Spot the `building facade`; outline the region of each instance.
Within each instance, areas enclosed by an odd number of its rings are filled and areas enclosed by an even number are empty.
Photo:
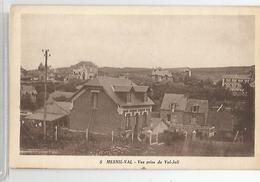
[[[242,86],[243,82],[244,84],[246,83],[250,84],[250,75],[224,75],[222,79],[222,87],[223,87],[231,91],[233,95],[245,95],[244,90]]]
[[[187,125],[196,127],[193,129],[196,129],[199,127],[206,126],[208,125],[207,119],[208,115],[208,100],[191,99],[187,97],[183,94],[172,94],[166,93],[164,96],[161,106],[160,111],[160,117],[170,125],[180,125],[187,126]]]
[[[86,80],[95,78],[98,74],[98,68],[94,63],[90,62],[85,62],[83,61],[73,66],[72,73],[70,76],[72,78],[80,79],[82,80]]]
[[[172,73],[171,75],[170,71],[166,70],[164,70],[161,68],[157,68],[153,70],[152,73],[152,77],[154,80],[159,82],[164,80],[168,80],[172,79]]]
[[[154,104],[147,94],[149,89],[147,86],[138,86],[128,79],[107,77],[98,77],[87,82],[71,99],[73,107],[70,114],[70,121],[69,128],[75,130],[85,130],[87,129],[91,132],[103,134],[111,134],[112,131],[125,131],[129,130],[134,132],[135,134],[139,134],[142,130],[144,128],[148,126],[150,122],[152,107]]]

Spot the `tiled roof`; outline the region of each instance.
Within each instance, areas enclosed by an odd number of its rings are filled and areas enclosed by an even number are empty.
[[[70,102],[55,102],[55,104],[56,104],[61,108],[68,113],[70,113],[70,111],[72,108],[72,103]]]
[[[131,92],[129,91],[133,88],[135,92],[147,92],[148,88],[148,86],[140,86],[134,85],[136,86],[128,85],[130,86],[126,85],[128,86],[124,85],[113,85],[112,88],[114,91],[115,92]]]
[[[72,103],[68,102],[59,102],[53,101],[55,102],[48,103],[47,106],[47,113],[58,114],[69,114],[70,110],[69,108],[71,107],[69,105]],[[44,113],[44,108],[42,108],[36,111],[38,113]]]
[[[198,113],[207,113],[208,109],[208,100],[192,99],[187,98],[184,94],[179,94],[165,93],[164,96],[163,101],[162,99],[161,109],[166,110],[170,110],[171,108],[171,104],[176,104],[176,106],[175,110],[189,112],[191,112],[191,107],[196,105],[199,106],[199,110]]]
[[[129,92],[131,90],[132,86],[130,85],[131,86],[127,86],[123,85],[125,86],[119,85],[113,85],[112,88],[114,92]]]
[[[184,94],[179,94],[165,93],[164,96],[163,101],[162,99],[161,109],[168,110],[172,109],[171,108],[171,104],[176,104],[176,108],[174,109],[181,111],[185,111],[185,110],[187,103],[187,96],[186,98]]]
[[[55,98],[64,97],[67,99],[69,99],[75,94],[73,92],[69,92],[57,91],[58,90],[55,91],[50,94],[47,102],[51,102],[55,100]]]
[[[49,121],[53,121],[60,118],[65,116],[69,114],[70,113],[71,105],[73,105],[69,102],[57,102],[53,101],[55,102],[49,103],[47,104],[46,115],[46,120]],[[44,108],[41,108],[32,114],[26,117],[26,119],[43,120],[44,118]]]
[[[197,106],[195,105],[199,106],[199,110],[198,113],[204,113],[208,112],[208,100],[191,99],[188,99],[187,105],[185,111],[187,112],[191,112],[192,108],[192,106]]]
[[[147,92],[147,91],[149,87],[147,86],[133,86],[133,87],[136,93],[137,92]]]
[[[114,88],[118,91],[125,91],[135,87],[138,91],[142,91],[147,88],[146,87],[138,86],[130,80],[128,79],[123,78],[105,77],[98,77],[91,80],[85,84],[85,87],[93,86],[98,87],[102,87],[108,96],[117,104],[121,106],[134,106],[141,105],[139,106],[146,105],[154,105],[153,101],[148,97],[148,99],[145,103],[141,98],[135,96],[135,94],[132,95],[132,102],[127,104],[125,98],[120,97],[117,92],[115,92]],[[81,93],[82,90],[79,90],[73,97]]]
[[[46,115],[46,121],[54,121],[61,118],[65,116],[66,115],[61,114],[57,114],[49,113]],[[26,117],[25,118],[25,119],[34,120],[44,120],[44,114],[42,113],[34,113]]]

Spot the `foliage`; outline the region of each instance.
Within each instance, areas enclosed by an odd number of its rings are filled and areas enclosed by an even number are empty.
[[[243,88],[246,94],[245,103],[245,107],[242,108],[240,107],[235,108],[233,112],[234,114],[238,119],[238,123],[235,129],[240,131],[244,136],[246,141],[254,141],[255,122],[255,91],[253,87],[251,87],[247,82],[246,84],[242,84],[242,88]]]
[[[44,92],[40,92],[40,94],[39,92],[36,98],[37,107],[39,107],[39,108],[44,106]],[[47,91],[47,99],[49,97],[49,93]]]
[[[35,110],[37,106],[35,102],[34,103],[30,94],[26,94],[23,96],[21,96],[20,105],[21,109],[24,110],[22,109],[27,110],[27,109],[30,110]]]

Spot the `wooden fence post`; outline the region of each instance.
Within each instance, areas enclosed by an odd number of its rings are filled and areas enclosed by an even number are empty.
[[[156,142],[158,145],[159,141],[158,143],[159,133],[157,133],[156,136]]]
[[[134,136],[134,132],[132,132],[132,142],[133,144]]]
[[[114,131],[112,131],[112,143],[113,145],[114,137]]]
[[[58,139],[58,126],[56,124],[55,129],[55,141],[59,140]]]
[[[86,138],[87,143],[89,139],[89,135],[88,128],[86,130],[86,134],[85,136]]]
[[[149,138],[149,142],[151,146],[152,142],[152,133],[151,131],[149,136],[151,136]]]

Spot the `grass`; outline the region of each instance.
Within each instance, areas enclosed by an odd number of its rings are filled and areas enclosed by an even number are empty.
[[[152,145],[141,143],[134,143],[130,142],[126,143],[119,142],[117,141],[113,143],[110,141],[96,142],[93,141],[87,142],[83,140],[67,140],[65,141],[49,141],[43,145],[39,145],[36,150],[36,148],[22,148],[22,154],[38,154],[36,155],[45,154],[51,154],[55,153],[57,155],[96,155],[100,156],[104,155],[115,156],[177,156],[228,156],[236,157],[241,156],[254,156],[254,145],[249,143],[237,143],[217,141],[198,140],[194,141],[186,141],[188,142],[180,141],[173,142],[168,145],[164,144],[160,145]]]

